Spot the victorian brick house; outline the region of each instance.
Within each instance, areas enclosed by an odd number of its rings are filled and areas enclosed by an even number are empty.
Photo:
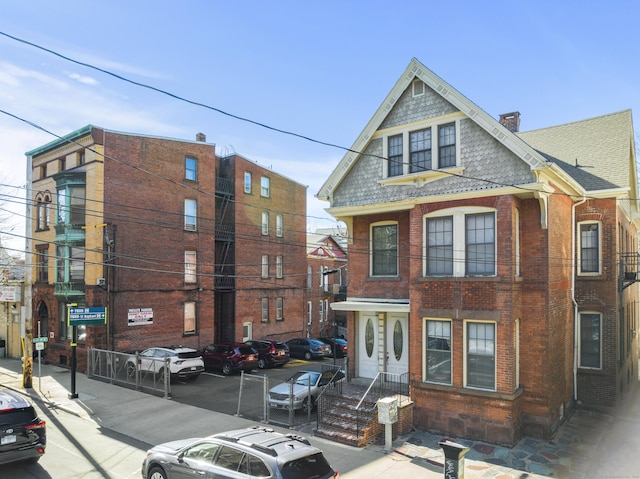
[[[329,213],[349,226],[349,288],[347,301],[331,304],[332,309],[347,313],[352,375],[373,379],[379,372],[408,373],[416,428],[511,445],[523,435],[550,437],[575,406],[614,407],[638,379],[638,289],[636,284],[638,232],[638,193],[631,111],[627,111],[525,133],[519,132],[519,112],[492,117],[414,58],[317,195],[330,203]]]
[[[40,323],[42,335],[48,337],[46,358],[56,364],[68,364],[72,332],[66,321],[69,306],[107,308],[107,325],[78,326],[78,359],[82,368],[88,346],[127,352],[148,347],[179,344],[196,348],[220,340],[243,340],[257,328],[260,338],[272,329],[281,334],[298,335],[303,325],[306,260],[305,239],[306,187],[236,155],[222,158],[215,155],[215,147],[200,133],[195,142],[111,131],[90,125],[27,153],[27,172],[32,199],[27,212],[32,221],[26,249],[33,259],[26,275],[32,308],[27,308],[27,327],[34,336]]]

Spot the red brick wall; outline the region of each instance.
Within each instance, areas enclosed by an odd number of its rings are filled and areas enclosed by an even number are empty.
[[[104,139],[105,153],[104,182],[104,217],[112,233],[115,257],[112,272],[110,316],[114,334],[114,350],[140,350],[153,345],[177,344],[196,347],[209,343],[213,330],[213,281],[212,272],[214,244],[214,224],[215,162],[214,147],[209,144],[134,136],[107,132]],[[197,332],[195,336],[184,336],[184,301],[197,301]],[[198,282],[194,284],[184,282],[184,250],[197,250]],[[153,308],[153,325],[128,326],[128,311],[132,308]],[[187,197],[197,201],[197,231],[184,231],[184,201]],[[198,163],[197,182],[185,180],[185,156],[196,158]]]

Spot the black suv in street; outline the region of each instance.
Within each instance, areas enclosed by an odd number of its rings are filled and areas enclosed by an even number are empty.
[[[19,394],[7,389],[0,389],[0,464],[26,460],[36,463],[45,452],[46,442],[46,423],[39,418],[32,404]]]
[[[245,342],[256,350],[258,354],[258,368],[263,369],[273,367],[281,367],[290,361],[290,354],[287,344],[281,341],[263,340],[249,340]]]

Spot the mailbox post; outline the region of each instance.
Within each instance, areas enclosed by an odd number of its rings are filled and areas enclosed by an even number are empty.
[[[392,425],[398,421],[398,417],[397,398],[386,397],[378,400],[377,404],[378,410],[378,422],[385,425],[385,451],[389,452],[392,448]]]
[[[464,456],[469,450],[469,448],[448,440],[439,442],[439,444],[443,450],[445,455],[444,470],[444,479],[464,479]]]

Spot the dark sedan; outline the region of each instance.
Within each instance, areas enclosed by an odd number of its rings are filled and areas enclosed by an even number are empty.
[[[249,340],[244,343],[254,348],[258,354],[258,367],[261,369],[273,367],[283,367],[290,359],[290,353],[287,345],[283,341],[261,340]]]
[[[338,358],[343,358],[347,356],[348,350],[348,344],[346,340],[341,338],[336,338],[322,337],[317,339],[331,346],[335,357]]]
[[[287,341],[287,345],[289,348],[291,356],[302,358],[307,360],[314,359],[318,359],[332,356],[332,350],[330,346],[316,339],[304,338],[297,338]]]

